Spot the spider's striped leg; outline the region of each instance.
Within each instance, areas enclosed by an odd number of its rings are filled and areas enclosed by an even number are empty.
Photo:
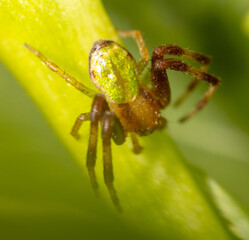
[[[25,44],[25,47],[39,58],[50,70],[54,72],[61,77],[67,82],[73,86],[78,90],[89,97],[93,97],[96,93],[96,91],[90,89],[77,80],[73,77],[68,74],[54,63],[47,59],[43,54],[27,44]]]
[[[112,200],[114,204],[118,211],[122,211],[118,197],[115,189],[113,184],[114,178],[112,160],[111,145],[111,141],[114,123],[115,115],[113,112],[109,111],[105,111],[102,118],[101,123],[102,131],[103,151],[103,160],[104,176],[104,180],[106,185],[108,189]]]
[[[90,120],[90,113],[83,113],[79,115],[75,122],[73,128],[72,126],[71,135],[77,138],[77,136],[79,129],[84,121]]]
[[[205,71],[207,71],[211,61],[211,58],[203,54],[198,53],[194,51],[182,48],[175,45],[163,45],[158,47],[154,48],[153,55],[153,59],[163,59],[164,54],[165,55],[173,55],[181,57],[184,57],[200,63],[201,65],[200,70]],[[188,86],[185,92],[179,97],[175,103],[175,107],[181,104],[189,95],[195,88],[199,82],[201,80],[195,78]]]
[[[169,105],[171,97],[170,85],[169,84],[167,73],[166,74],[166,69],[157,69],[154,67],[154,63],[159,59],[163,59],[163,55],[161,58],[159,55],[159,57],[153,52],[152,62],[151,77],[152,84],[154,95],[155,93],[158,102],[161,109],[163,109]]]
[[[133,147],[133,151],[136,155],[137,154],[141,153],[142,149],[141,145],[139,143],[135,133],[131,133],[131,135],[130,133],[133,145],[134,149]]]
[[[115,115],[113,126],[112,134],[112,138],[116,145],[122,145],[125,141],[127,134],[124,130],[122,125],[118,118]]]
[[[158,59],[154,61],[153,62],[153,71],[158,72],[163,72],[167,69],[175,70],[177,71],[181,71],[199,80],[207,81],[210,85],[209,89],[206,92],[203,98],[201,99],[193,110],[180,119],[181,123],[189,119],[190,118],[203,108],[211,97],[218,87],[220,83],[220,80],[216,77],[203,71],[198,68],[189,65],[177,59],[171,59]]]
[[[108,109],[108,106],[103,95],[96,94],[93,101],[92,108],[90,114],[91,125],[90,130],[89,142],[87,154],[87,160],[86,164],[89,174],[92,186],[96,195],[98,196],[98,186],[97,182],[94,167],[95,169],[96,159],[97,144],[98,134],[98,124],[102,117],[106,109]]]

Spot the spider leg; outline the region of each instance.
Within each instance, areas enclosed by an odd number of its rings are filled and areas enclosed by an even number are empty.
[[[94,191],[97,196],[98,196],[98,184],[97,182],[94,167],[95,169],[96,159],[97,144],[98,134],[98,124],[105,110],[106,110],[107,104],[103,95],[95,94],[90,115],[91,124],[90,131],[89,141],[87,155],[87,160],[86,164],[90,178],[91,183]]]
[[[152,59],[151,80],[152,81],[153,91],[155,94],[160,107],[162,109],[168,106],[170,102],[171,94],[168,78],[167,74],[165,69],[159,70],[155,69],[153,63],[158,59],[156,58]]]
[[[200,63],[201,65],[200,69],[203,71],[207,71],[211,61],[210,57],[207,56],[203,54],[198,53],[194,51],[182,48],[175,45],[164,45],[162,46],[156,47],[153,52],[154,58],[162,59],[164,54],[165,55],[173,55],[187,58]],[[189,95],[195,88],[199,82],[199,79],[194,79],[188,86],[186,90],[177,100],[174,105],[179,106]]]
[[[166,45],[164,50],[166,53],[167,54],[171,55],[175,55],[187,58],[200,63],[201,65],[200,69],[203,71],[207,71],[208,68],[211,62],[211,58],[203,54],[190,50],[178,47],[179,46],[173,45]],[[189,95],[195,88],[200,81],[198,80],[200,79],[193,79],[187,87],[186,91],[177,99],[174,105],[177,106],[179,106]]]
[[[75,122],[73,128],[72,126],[71,134],[72,136],[77,137],[77,132],[78,134],[79,129],[81,126],[84,120],[85,121],[90,120],[90,113],[83,113],[79,115]]]
[[[141,56],[141,58],[139,62],[138,63],[138,73],[141,74],[149,62],[149,53],[144,41],[143,37],[140,31],[136,30],[126,31],[117,30],[118,34],[122,37],[130,37],[134,38],[138,46]]]
[[[187,87],[187,88],[183,94],[175,101],[174,106],[176,107],[180,105],[189,95],[195,88],[199,82],[199,79],[194,79]]]
[[[141,153],[142,149],[141,145],[139,143],[135,133],[131,133],[131,137],[134,148],[133,147],[133,151],[136,155],[137,154]]]
[[[115,115],[114,113],[110,111],[106,111],[103,115],[101,122],[102,130],[103,152],[103,160],[104,176],[104,180],[110,194],[110,196],[114,204],[118,211],[122,211],[118,197],[115,189],[113,184],[114,178],[112,161],[111,144],[111,140],[113,128],[114,123]]]
[[[165,118],[161,116],[158,121],[158,124],[157,129],[159,130],[163,130],[166,126],[167,128],[167,122],[166,118]]]
[[[112,133],[112,138],[114,142],[118,145],[122,145],[125,141],[127,133],[125,132],[121,123],[117,117],[115,115],[114,121]]]
[[[63,70],[54,63],[49,60],[41,53],[29,45],[25,43],[25,47],[39,58],[50,70],[54,72],[61,77],[67,81],[65,82],[67,82],[73,86],[78,90],[89,97],[93,97],[97,92],[94,91],[90,89],[85,86],[80,82],[75,79],[75,78],[64,72],[64,70]]]
[[[112,138],[114,142],[118,145],[120,145],[124,143],[125,142],[126,134],[124,131],[123,127],[118,118],[115,116],[113,128],[112,134]],[[90,119],[90,113],[81,113],[77,118],[73,126],[71,131],[71,135],[74,137],[77,137],[78,132],[81,126],[84,121],[89,121]]]
[[[183,122],[189,119],[190,118],[203,108],[216,90],[220,83],[220,80],[214,76],[203,71],[198,68],[189,65],[177,59],[158,59],[154,61],[153,62],[153,68],[155,72],[163,72],[167,69],[171,69],[172,70],[185,72],[187,74],[199,80],[202,80],[207,82],[211,85],[207,91],[206,92],[203,98],[198,103],[196,106],[192,111],[181,118],[180,121]]]

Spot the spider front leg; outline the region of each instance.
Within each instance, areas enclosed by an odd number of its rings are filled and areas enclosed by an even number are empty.
[[[25,47],[39,58],[50,70],[54,72],[61,77],[67,82],[73,86],[78,90],[89,97],[93,97],[97,92],[94,91],[88,88],[78,81],[73,77],[68,74],[54,63],[49,60],[40,52],[35,49],[29,45],[25,43]]]
[[[103,151],[103,160],[104,176],[104,180],[106,185],[108,189],[112,200],[114,204],[118,211],[122,211],[116,191],[113,184],[114,178],[112,160],[111,145],[111,141],[114,123],[115,119],[115,115],[114,113],[110,111],[106,111],[103,115],[101,122],[102,131]]]
[[[187,58],[200,63],[201,65],[200,70],[205,71],[207,71],[208,67],[209,66],[211,61],[210,57],[207,56],[203,54],[201,54],[191,50],[185,49],[175,45],[164,45],[162,46],[156,47],[153,52],[153,59],[163,59],[163,55],[173,55]],[[175,103],[175,106],[179,106],[189,95],[195,88],[200,81],[200,79],[194,79],[188,86],[186,90],[178,99]]]
[[[90,120],[90,113],[83,113],[79,115],[75,122],[74,126],[73,126],[71,131],[71,135],[77,138],[77,136],[79,129],[84,121]]]
[[[96,155],[97,148],[98,130],[98,124],[103,115],[103,114],[108,107],[104,97],[103,95],[96,94],[93,101],[92,108],[90,114],[91,125],[90,130],[89,145],[88,143],[87,160],[86,165],[88,170],[92,186],[95,193],[98,197],[98,186],[95,173]]]
[[[175,55],[187,58],[200,63],[201,65],[200,70],[204,71],[208,71],[207,70],[211,62],[211,58],[203,54],[187,49],[182,48],[175,45],[164,45],[166,46],[161,46],[160,52],[161,51],[165,54],[171,55]],[[195,88],[200,81],[199,79],[194,79],[187,87],[186,91],[177,99],[174,105],[177,106],[179,106],[189,95]]]
[[[154,57],[152,65],[153,71],[153,72],[158,73],[165,73],[166,75],[166,69],[168,69],[185,72],[187,74],[199,80],[202,80],[207,82],[211,85],[207,91],[202,99],[198,103],[195,109],[190,112],[180,119],[181,123],[189,119],[190,118],[203,108],[216,90],[219,85],[220,81],[219,79],[214,76],[203,71],[197,68],[184,63],[181,61],[177,59],[166,59],[158,58]],[[153,55],[154,56],[155,52]]]
[[[125,31],[117,30],[118,34],[122,37],[130,37],[134,38],[138,46],[141,56],[142,56],[139,62],[138,63],[138,74],[141,74],[149,62],[149,53],[144,41],[143,37],[140,31],[136,30]]]
[[[141,153],[142,149],[141,145],[140,145],[135,133],[132,133],[130,134],[131,136],[133,147],[133,151],[136,155],[137,154]]]

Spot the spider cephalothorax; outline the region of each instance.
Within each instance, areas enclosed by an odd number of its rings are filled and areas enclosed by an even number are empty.
[[[142,151],[135,134],[142,136],[147,135],[158,129],[163,129],[166,125],[166,119],[161,116],[160,111],[166,107],[170,101],[170,88],[166,71],[169,69],[183,72],[195,78],[188,87],[186,92],[180,97],[176,103],[177,106],[182,102],[201,80],[208,82],[210,86],[203,98],[191,112],[179,120],[184,122],[191,117],[204,107],[219,85],[219,79],[206,72],[211,59],[206,56],[187,49],[181,48],[175,45],[164,45],[154,48],[152,56],[151,71],[151,77],[152,89],[149,88],[139,83],[140,75],[148,64],[149,60],[149,55],[141,34],[139,31],[134,30],[132,31],[119,31],[119,34],[124,37],[133,37],[137,42],[141,55],[141,60],[137,63],[129,52],[117,43],[109,40],[99,40],[95,42],[89,56],[89,71],[91,79],[101,94],[86,87],[46,58],[39,52],[30,46],[25,44],[27,48],[41,59],[50,69],[58,74],[77,89],[86,95],[93,98],[92,108],[90,112],[81,114],[77,119],[72,129],[71,135],[76,136],[79,129],[83,121],[90,120],[91,122],[89,142],[87,156],[87,166],[93,188],[96,194],[98,191],[98,186],[94,170],[95,166],[99,122],[101,123],[103,147],[104,179],[113,202],[118,210],[122,210],[113,183],[114,178],[113,174],[111,148],[111,138],[118,145],[123,144],[127,135],[130,134],[134,147],[133,152],[138,153]],[[203,65],[199,68],[193,67],[177,59],[171,58],[164,58],[165,55],[174,55],[187,58],[198,62]]]

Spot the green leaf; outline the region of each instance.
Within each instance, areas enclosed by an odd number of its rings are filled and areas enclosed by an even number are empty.
[[[55,236],[62,239],[75,238],[98,239],[128,239],[233,239],[233,234],[208,197],[204,192],[204,188],[199,184],[194,175],[194,171],[187,166],[180,152],[166,132],[157,132],[150,136],[139,139],[144,148],[143,154],[134,155],[131,150],[131,142],[129,137],[124,145],[120,146],[113,145],[113,153],[115,177],[115,185],[124,210],[124,214],[118,214],[114,208],[102,180],[101,145],[99,140],[97,175],[100,184],[101,198],[97,200],[92,192],[85,167],[85,155],[88,141],[89,129],[89,123],[85,123],[80,131],[81,139],[76,141],[69,133],[76,118],[79,114],[90,110],[91,100],[70,86],[49,70],[31,53],[24,47],[24,43],[28,43],[40,51],[48,58],[87,86],[94,89],[88,74],[88,55],[94,41],[101,39],[119,40],[99,0],[51,1],[10,1],[0,0],[0,7],[0,59],[8,67],[35,102],[51,126],[83,171],[83,178],[79,177],[80,187],[75,190],[73,185],[58,183],[60,190],[56,189],[57,185],[45,181],[49,189],[48,198],[41,197],[42,202],[36,198],[30,199],[24,196],[17,199],[6,190],[4,195],[0,196],[0,217],[3,222],[1,231],[5,234],[3,239],[20,239],[22,235],[26,239],[36,239]],[[229,207],[233,206],[235,214],[226,216],[236,220],[234,224],[241,226],[237,218],[241,219],[242,211],[235,203],[230,202]],[[68,202],[65,197],[61,199],[55,195],[65,189],[65,195],[73,194],[75,200],[79,196],[80,201]],[[68,171],[58,163],[61,168],[50,168],[51,175],[58,175]],[[237,236],[244,236],[246,231],[239,227],[242,231],[235,231]],[[41,170],[36,170],[36,174],[44,173],[47,169],[44,165]],[[215,190],[213,193],[219,200],[224,198]],[[10,182],[10,186],[19,180],[17,176]],[[32,190],[39,196],[40,189],[36,190],[34,184]],[[21,231],[20,226],[30,226],[30,231],[25,228]],[[31,160],[21,159],[34,166]],[[2,181],[7,179],[3,171],[2,176]],[[78,173],[74,168],[73,173]]]

